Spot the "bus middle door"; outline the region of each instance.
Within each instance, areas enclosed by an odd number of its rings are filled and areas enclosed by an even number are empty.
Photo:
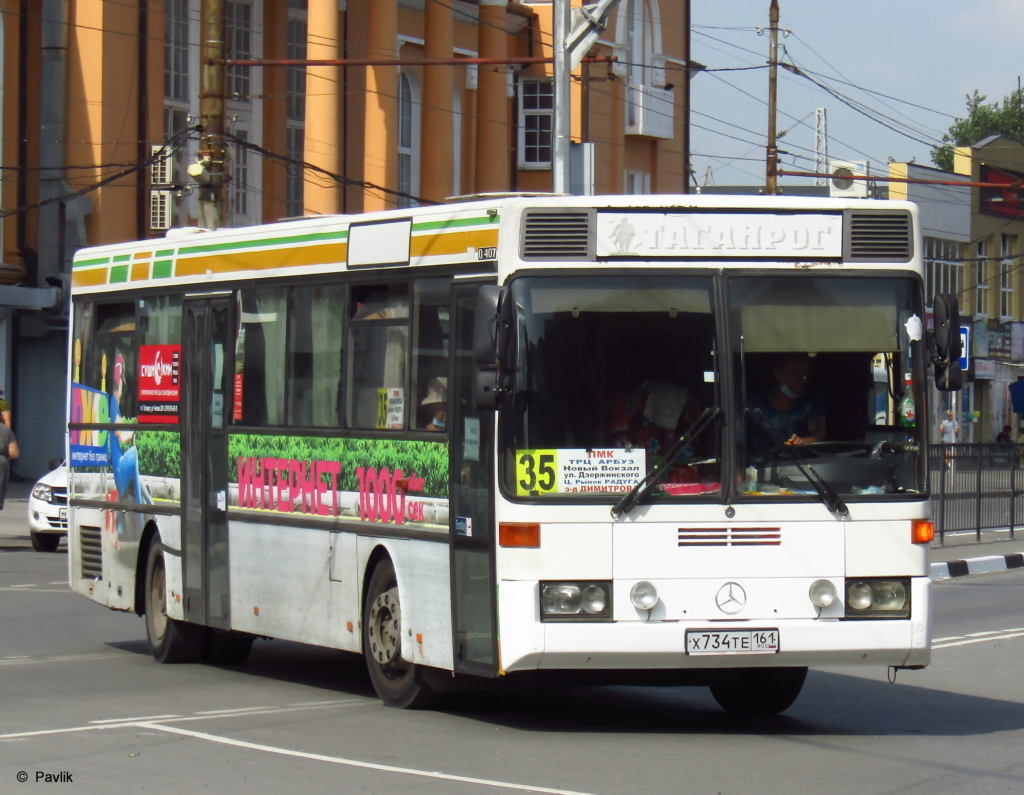
[[[182,473],[182,536],[184,612],[188,621],[226,629],[230,626],[229,600],[227,511],[228,467],[227,422],[229,401],[228,354],[231,342],[231,300],[229,296],[187,298],[184,304],[183,349]]]

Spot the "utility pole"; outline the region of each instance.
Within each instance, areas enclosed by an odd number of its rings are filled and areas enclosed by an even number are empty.
[[[188,174],[198,182],[199,225],[209,229],[220,229],[223,218],[225,170],[224,125],[226,70],[224,65],[225,49],[225,0],[203,0],[201,16],[201,67],[199,160],[188,168]]]
[[[621,0],[600,0],[573,10],[570,0],[555,0],[552,4],[553,22],[553,97],[554,104],[552,122],[552,189],[554,193],[570,193],[571,101],[570,91],[572,71],[579,65],[599,36],[607,28],[607,19]]]
[[[683,38],[682,59],[685,64],[685,72],[679,88],[681,95],[683,115],[681,129],[683,184],[683,193],[687,195],[690,191],[691,170],[690,161],[690,116],[691,94],[690,82],[692,75],[690,66],[691,50],[691,0],[683,0],[682,15]]]
[[[567,43],[571,20],[571,11],[570,0],[555,0],[553,6],[553,70],[552,163],[552,191],[557,194],[569,194],[570,176],[571,112],[571,98],[570,93],[572,69],[569,62],[569,54]]]
[[[770,13],[769,91],[768,102],[768,138],[766,150],[766,195],[774,195],[778,193],[777,185],[778,155],[776,127],[777,68],[778,52],[778,35],[779,11],[778,0],[771,0]]]

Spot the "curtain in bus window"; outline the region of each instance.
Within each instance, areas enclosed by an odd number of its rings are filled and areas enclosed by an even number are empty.
[[[242,400],[242,417],[235,420],[236,424],[263,426],[283,425],[285,385],[282,375],[285,371],[286,303],[286,291],[279,288],[263,288],[241,292],[241,308],[236,355],[236,380],[241,380]]]
[[[291,426],[336,427],[340,424],[338,393],[341,373],[342,323],[344,300],[344,287],[340,285],[322,285],[309,287],[294,288],[291,292],[289,347],[288,421]]]

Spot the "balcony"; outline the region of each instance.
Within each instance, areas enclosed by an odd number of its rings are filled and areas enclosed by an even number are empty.
[[[625,130],[625,135],[637,135],[671,140],[674,136],[674,92],[669,90],[642,85],[628,85]]]

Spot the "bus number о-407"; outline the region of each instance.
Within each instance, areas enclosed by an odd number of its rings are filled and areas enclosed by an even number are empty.
[[[686,631],[686,653],[690,655],[711,654],[771,654],[779,652],[779,631],[775,629],[748,629],[750,630]]]

